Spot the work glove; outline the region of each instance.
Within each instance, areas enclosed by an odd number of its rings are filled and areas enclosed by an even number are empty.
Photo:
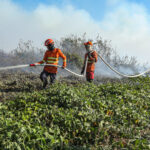
[[[91,58],[91,53],[89,51],[88,56],[88,58]]]
[[[81,72],[81,75],[83,75],[85,68],[83,68]]]
[[[30,68],[31,67],[37,66],[34,64],[30,64]]]
[[[63,66],[60,68],[64,69],[67,67]]]

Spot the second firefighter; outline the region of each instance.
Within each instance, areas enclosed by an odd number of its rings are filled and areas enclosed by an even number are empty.
[[[95,52],[92,48],[93,45],[91,41],[87,41],[89,42],[84,43],[86,51],[88,52],[85,54],[84,63],[81,73],[81,74],[85,73],[83,72],[86,71],[86,78],[88,82],[92,82],[94,79],[95,66],[95,62],[96,63],[98,59],[98,54],[97,56],[96,50]],[[86,64],[86,60],[88,61],[87,63],[87,67],[85,71]]]

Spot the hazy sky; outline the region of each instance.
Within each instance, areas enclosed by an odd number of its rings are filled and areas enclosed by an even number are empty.
[[[139,61],[143,63],[147,61],[150,63],[150,4],[149,0],[92,0],[94,1],[88,0],[33,0],[0,0],[0,49],[5,49],[3,50],[9,51],[17,47],[19,41],[22,39],[23,41],[32,40],[36,46],[42,47],[44,42],[46,38],[58,39],[67,35],[72,34],[76,34],[81,35],[86,32],[89,38],[97,37],[98,33],[102,38],[107,40],[111,40],[112,45],[117,51],[121,56],[126,55],[132,56],[136,56]]]

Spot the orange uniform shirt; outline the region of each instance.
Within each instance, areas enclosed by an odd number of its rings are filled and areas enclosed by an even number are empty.
[[[60,49],[56,48],[52,51],[47,50],[45,53],[43,60],[37,63],[42,64],[44,63],[49,64],[58,65],[59,59],[60,56],[63,60],[63,66],[66,67],[66,56],[62,53]],[[45,65],[44,70],[50,73],[57,73],[57,67],[53,66],[46,66]]]
[[[98,55],[97,55],[96,51],[94,51],[91,53],[91,57],[89,58],[88,59],[87,67],[86,72],[94,72],[95,70],[95,63],[96,63],[98,59]],[[88,55],[88,53],[85,54],[84,64],[84,66],[87,59]]]

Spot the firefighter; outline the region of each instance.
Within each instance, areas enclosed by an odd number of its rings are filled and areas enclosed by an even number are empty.
[[[86,64],[86,59],[88,62],[87,61],[86,75],[86,79],[88,82],[92,82],[94,79],[95,64],[96,63],[98,59],[98,54],[97,56],[96,50],[95,52],[92,48],[93,44],[91,41],[89,41],[85,43],[84,42],[85,48],[87,52],[85,55],[84,63],[81,73],[82,74],[84,73]],[[87,58],[88,56],[88,60]]]
[[[47,39],[45,42],[45,46],[47,47],[47,51],[45,53],[43,60],[39,62],[32,64],[30,64],[31,68],[33,66],[37,66],[35,65],[40,64],[46,63],[47,64],[58,65],[59,58],[60,56],[63,60],[63,64],[62,68],[64,69],[66,66],[66,56],[62,53],[60,49],[56,48],[55,49],[54,42],[52,39]],[[43,70],[40,75],[40,78],[43,83],[43,88],[45,88],[48,83],[47,78],[49,75],[50,77],[50,82],[53,83],[55,82],[57,71],[57,66],[45,66]]]

